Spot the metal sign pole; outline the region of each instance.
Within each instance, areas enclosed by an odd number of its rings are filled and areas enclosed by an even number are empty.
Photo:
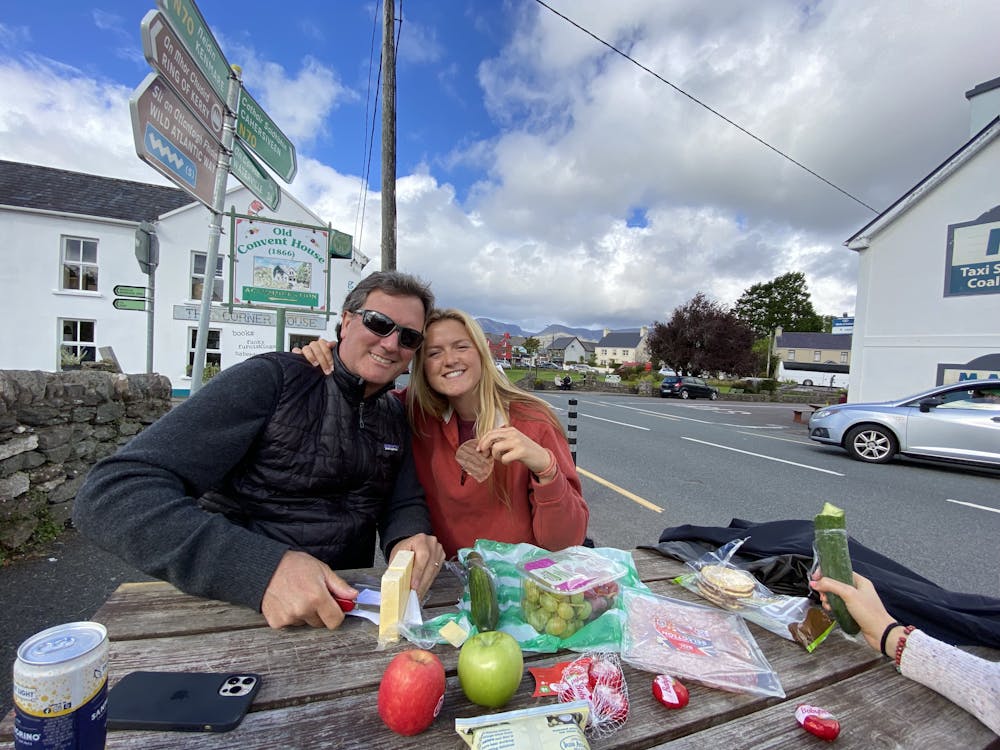
[[[147,337],[146,370],[147,374],[153,374],[154,330],[155,281],[156,267],[152,265],[148,278],[148,298],[147,321]]]
[[[241,86],[240,78],[241,70],[238,66],[232,65],[226,95],[226,108],[222,147],[219,153],[211,212],[212,220],[209,229],[209,245],[206,259],[204,281],[194,360],[192,368],[190,392],[192,396],[199,390],[202,384],[209,328],[211,320],[211,306],[221,231],[221,226],[225,200],[225,196],[235,132],[235,118]]]

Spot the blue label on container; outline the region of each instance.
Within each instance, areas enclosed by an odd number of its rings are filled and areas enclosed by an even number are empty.
[[[14,730],[16,750],[104,750],[106,738],[107,697],[107,681],[91,699],[71,713],[49,717],[39,717],[25,713],[15,703],[15,723]]]

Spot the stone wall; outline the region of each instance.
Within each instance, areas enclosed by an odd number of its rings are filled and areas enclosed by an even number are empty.
[[[171,408],[171,383],[162,375],[125,374],[86,370],[58,373],[35,371],[0,371],[0,558],[22,547],[44,522],[62,528],[71,516],[72,500],[91,466],[99,459],[108,455]]]

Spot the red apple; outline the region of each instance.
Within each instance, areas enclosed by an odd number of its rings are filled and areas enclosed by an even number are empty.
[[[519,643],[510,635],[501,631],[486,631],[469,638],[462,646],[459,656],[457,671],[461,687],[467,698],[478,705],[497,709],[506,704],[517,690],[523,676],[523,656]]]
[[[393,731],[406,736],[415,735],[427,729],[441,710],[445,689],[445,671],[439,659],[432,653],[419,649],[410,649],[395,656],[383,674],[378,693],[378,712],[384,723]]]

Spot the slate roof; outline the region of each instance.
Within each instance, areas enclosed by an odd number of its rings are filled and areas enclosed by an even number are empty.
[[[851,350],[852,334],[838,334],[818,332],[785,332],[776,338],[775,346],[782,348],[824,350]]]
[[[0,205],[4,205],[131,221],[151,221],[163,214],[194,202],[191,196],[181,189],[82,173],[23,163],[0,160]]]
[[[565,336],[554,339],[545,349],[552,351],[562,351],[572,344],[576,337],[570,336]]]
[[[610,332],[597,343],[597,347],[610,348],[637,348],[642,340],[641,332],[637,331],[619,331],[617,332]]]

